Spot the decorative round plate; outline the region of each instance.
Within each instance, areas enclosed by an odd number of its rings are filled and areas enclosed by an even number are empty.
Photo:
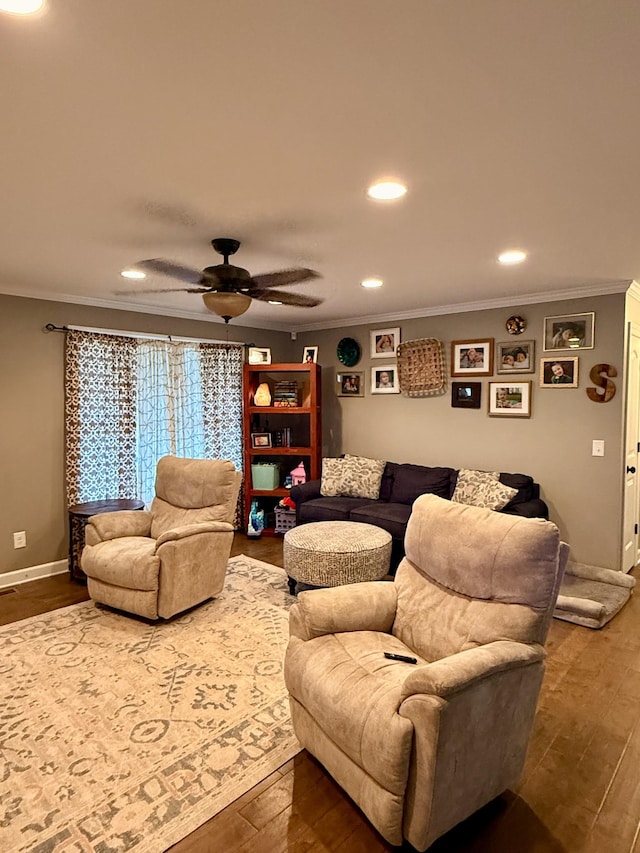
[[[339,341],[337,348],[337,356],[340,362],[347,367],[353,367],[359,362],[361,355],[361,348],[358,342],[354,338],[346,337]]]
[[[526,328],[526,321],[522,316],[515,315],[508,318],[505,325],[506,329],[509,334],[516,335],[522,334]]]

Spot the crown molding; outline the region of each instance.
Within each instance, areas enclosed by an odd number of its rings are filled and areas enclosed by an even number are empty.
[[[630,280],[625,280],[598,284],[593,284],[551,292],[520,294],[516,296],[500,297],[493,299],[421,308],[409,311],[365,316],[307,324],[297,327],[296,332],[317,331],[348,326],[382,324],[400,320],[412,319],[509,307],[520,307],[525,305],[545,303],[592,296],[599,296],[628,291],[632,285],[636,285],[638,297],[640,300],[640,285]]]
[[[60,293],[53,294],[44,292],[32,291],[27,293],[10,288],[0,287],[0,294],[5,295],[71,304],[76,304],[122,311],[126,311],[192,320],[224,326],[224,321],[213,314],[204,315],[199,313],[131,303],[124,304],[120,302],[105,299]],[[238,326],[290,333],[291,325],[251,321],[251,316],[242,315],[233,319],[233,326]]]
[[[522,294],[491,299],[413,309],[409,311],[341,318],[296,326],[289,324],[267,322],[244,315],[233,319],[233,325],[250,328],[291,333],[315,331],[364,325],[378,325],[396,321],[509,307],[519,307],[527,305],[627,292],[640,301],[640,284],[633,279],[580,286],[549,292]],[[214,315],[203,315],[198,313],[131,303],[124,305],[120,302],[104,299],[74,295],[33,291],[27,293],[0,286],[0,293],[5,295],[105,308],[115,310],[174,317],[224,326],[223,321]]]
[[[627,292],[629,296],[633,297],[636,301],[640,301],[640,283],[635,280],[631,281]]]

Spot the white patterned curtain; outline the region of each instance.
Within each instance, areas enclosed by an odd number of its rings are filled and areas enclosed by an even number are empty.
[[[158,459],[169,454],[181,457],[230,459],[238,470],[242,470],[242,374],[243,350],[242,346],[169,342],[73,331],[67,334],[67,400],[66,423],[67,462],[67,497],[69,504],[111,498],[137,497],[149,503],[154,495],[155,473]],[[92,412],[91,424],[80,413]]]

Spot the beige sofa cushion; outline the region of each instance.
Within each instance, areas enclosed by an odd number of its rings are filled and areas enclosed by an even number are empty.
[[[81,566],[87,576],[98,578],[104,583],[116,586],[124,586],[129,589],[149,591],[158,589],[158,579],[160,567],[160,558],[155,555],[156,542],[153,538],[137,537],[122,537],[90,546],[86,546],[82,553]]]
[[[398,715],[402,686],[407,673],[407,664],[400,666],[385,658],[383,652],[390,651],[402,654],[412,654],[402,642],[392,636],[370,631],[357,631],[348,633],[330,634],[306,642],[293,637],[287,654],[288,690],[347,756],[388,791],[401,794],[405,789],[411,749],[413,729],[412,723]],[[317,690],[316,673],[322,673],[322,690]],[[358,702],[352,700],[357,691]]]

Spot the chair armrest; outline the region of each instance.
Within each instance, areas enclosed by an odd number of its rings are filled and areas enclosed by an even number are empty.
[[[466,688],[481,680],[499,672],[536,663],[544,659],[545,653],[542,646],[525,644],[511,641],[496,641],[482,646],[464,651],[412,670],[407,676],[404,682],[401,695],[401,703],[410,696],[419,693],[439,696],[445,698]]]
[[[355,631],[375,631],[390,634],[396,613],[397,597],[395,584],[383,581],[369,581],[331,588],[301,592],[290,610],[290,635],[306,641],[322,635]]]
[[[163,532],[157,539],[155,553],[157,553],[160,546],[166,542],[178,540],[203,533],[214,532],[233,533],[234,529],[232,523],[217,521],[209,521],[180,526]]]
[[[291,498],[297,506],[308,500],[317,498],[321,496],[321,480],[313,480],[302,484],[292,487],[290,491]]]
[[[101,541],[105,541],[130,536],[150,536],[151,522],[151,515],[150,511],[123,510],[114,512],[102,513],[91,516],[85,530],[85,542],[92,545],[97,544]]]

